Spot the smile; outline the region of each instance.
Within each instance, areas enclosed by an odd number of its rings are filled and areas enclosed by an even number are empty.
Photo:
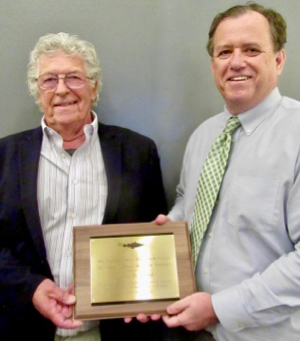
[[[243,81],[247,80],[251,78],[250,76],[236,76],[238,77],[233,77],[229,78],[229,81]]]
[[[63,107],[71,105],[76,104],[76,101],[72,101],[72,102],[59,103],[54,105],[55,106],[59,106]]]

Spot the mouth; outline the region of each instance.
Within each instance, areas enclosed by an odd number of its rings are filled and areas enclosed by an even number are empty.
[[[250,80],[249,79],[252,77],[248,76],[234,76],[236,77],[231,77],[227,80],[230,81],[232,81],[237,82]]]
[[[54,104],[55,107],[65,107],[73,105],[77,103],[77,101],[68,101],[70,102],[65,102]]]

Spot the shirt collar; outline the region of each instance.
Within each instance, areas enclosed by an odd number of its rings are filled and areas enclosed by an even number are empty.
[[[267,116],[274,113],[276,108],[279,104],[282,98],[279,91],[277,87],[260,103],[260,104],[253,108],[245,112],[238,115],[238,117],[241,123],[246,135],[251,135],[256,128],[265,120]],[[225,114],[228,119],[232,116],[229,112],[225,106]]]
[[[98,127],[98,118],[95,112],[94,111],[90,112],[92,113],[93,120],[90,124],[86,124],[84,127],[84,132],[87,138],[87,140],[95,140],[95,137],[97,137]],[[45,116],[43,116],[41,122],[42,129],[44,138],[46,136],[47,136],[49,140],[52,136],[55,136],[57,140],[58,139],[60,138],[62,140],[61,136],[53,129],[49,127],[46,125]]]

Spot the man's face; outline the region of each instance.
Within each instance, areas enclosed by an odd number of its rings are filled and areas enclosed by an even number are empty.
[[[274,53],[269,24],[266,18],[257,12],[253,11],[235,18],[225,18],[219,25],[216,30],[213,41],[214,45],[212,62],[211,63],[214,80],[225,101],[227,107],[230,112],[235,115],[248,110],[257,105],[276,87],[279,75],[281,74],[285,60],[285,54],[283,50]]]
[[[71,89],[67,87],[64,80],[60,78],[56,91],[46,92],[41,89],[38,90],[38,101],[44,113],[47,125],[51,127],[58,132],[71,129],[78,130],[91,121],[91,106],[96,97],[96,84],[92,87],[91,82],[87,79],[83,87],[76,89]],[[60,75],[60,77],[70,73],[81,73],[86,76],[87,76],[83,59],[81,57],[73,55],[67,55],[62,52],[58,52],[53,54],[45,54],[40,57],[39,62],[39,75],[52,74]]]

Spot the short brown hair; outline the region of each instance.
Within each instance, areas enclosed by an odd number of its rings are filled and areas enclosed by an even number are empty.
[[[285,21],[281,14],[272,9],[266,8],[256,3],[252,2],[249,2],[245,5],[238,5],[230,8],[225,11],[220,13],[216,15],[212,22],[209,32],[209,37],[206,48],[208,52],[211,57],[213,56],[213,48],[214,50],[213,41],[214,35],[218,26],[224,19],[238,17],[249,12],[254,11],[259,13],[265,17],[268,21],[270,26],[270,31],[273,43],[274,52],[281,50],[286,42],[286,30],[287,26]]]

